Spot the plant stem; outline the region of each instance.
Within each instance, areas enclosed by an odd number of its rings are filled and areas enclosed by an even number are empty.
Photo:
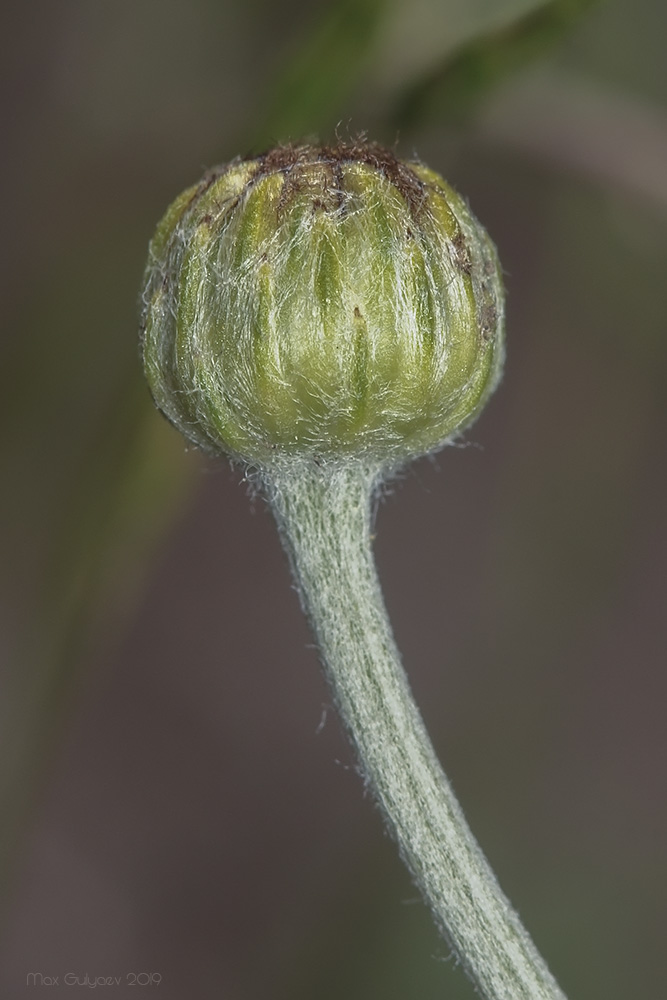
[[[371,501],[380,470],[357,462],[319,464],[302,462],[272,470],[263,479],[306,611],[314,632],[339,712],[355,747],[366,782],[373,791],[404,860],[430,908],[440,931],[485,1000],[565,1000],[563,995],[501,889],[468,826],[451,787],[438,762],[403,671],[382,597],[371,549]]]

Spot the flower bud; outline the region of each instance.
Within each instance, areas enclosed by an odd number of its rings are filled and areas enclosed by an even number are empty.
[[[151,243],[143,300],[143,353],[146,375],[157,406],[189,438],[202,447],[261,467],[294,457],[358,457],[388,467],[442,445],[476,417],[498,380],[503,356],[503,294],[498,262],[492,243],[461,197],[437,174],[418,162],[403,162],[375,143],[332,146],[284,146],[255,159],[237,160],[208,172],[199,184],[184,192],[169,208]]]

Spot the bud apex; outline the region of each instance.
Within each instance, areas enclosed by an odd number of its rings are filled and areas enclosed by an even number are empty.
[[[475,418],[498,381],[503,355],[503,296],[497,256],[490,240],[465,203],[441,177],[418,162],[403,162],[375,143],[332,146],[285,146],[252,160],[237,160],[208,172],[199,184],[183,193],[167,211],[151,243],[144,290],[143,353],[146,375],[157,406],[182,432],[200,446],[262,467],[298,456],[357,457],[388,467],[441,445]]]

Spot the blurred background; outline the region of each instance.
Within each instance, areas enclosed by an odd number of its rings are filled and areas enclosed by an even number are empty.
[[[464,193],[498,245],[508,288],[508,364],[502,387],[462,446],[406,470],[379,510],[376,554],[397,639],[434,743],[483,848],[567,994],[592,1000],[658,997],[664,988],[664,930],[667,925],[667,764],[665,647],[667,244],[667,7],[659,0],[556,0],[333,0],[327,3],[256,0],[9,0],[3,4],[3,306],[1,647],[3,667],[1,778],[3,923],[0,992],[9,999],[33,992],[28,973],[60,978],[48,996],[80,995],[63,977],[119,976],[116,996],[159,975],[141,990],[163,999],[318,1000],[473,1000],[473,990],[447,953],[362,788],[333,712],[269,513],[228,466],[198,456],[152,409],[137,357],[137,300],[148,240],[166,205],[209,166],[290,138],[366,132],[408,157],[416,153]]]

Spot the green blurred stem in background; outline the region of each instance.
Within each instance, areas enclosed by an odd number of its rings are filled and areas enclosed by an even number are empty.
[[[302,47],[286,65],[280,73],[267,103],[267,109],[262,123],[253,136],[255,148],[275,144],[277,140],[300,139],[321,128],[324,122],[335,122],[344,109],[346,99],[357,84],[390,4],[387,0],[341,0],[329,7]]]
[[[272,505],[308,619],[313,629],[341,717],[356,748],[363,775],[378,802],[403,858],[432,912],[442,934],[484,1000],[565,1000],[560,990],[504,894],[468,826],[451,787],[437,759],[405,676],[382,598],[371,548],[371,500],[379,480],[380,470],[352,461],[321,467],[288,467],[265,475],[264,489]]]
[[[424,75],[401,95],[388,119],[396,129],[412,129],[431,121],[462,123],[478,108],[483,98],[509,77],[551,49],[569,33],[587,10],[597,4],[600,0],[552,0],[504,27],[476,37],[447,57],[442,65]]]

